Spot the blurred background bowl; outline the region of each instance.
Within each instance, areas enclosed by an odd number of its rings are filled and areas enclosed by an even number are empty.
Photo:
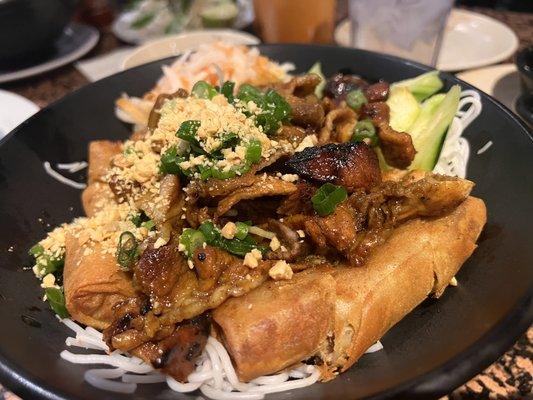
[[[521,117],[528,123],[530,127],[533,127],[533,46],[529,46],[519,52],[516,57],[516,65],[519,72],[522,92],[516,103],[516,110]]]
[[[12,63],[35,57],[47,52],[53,46],[54,42],[61,34],[64,28],[73,16],[78,0],[0,0],[0,63]]]
[[[516,65],[518,70],[520,74],[520,78],[523,92],[529,93],[533,93],[533,46],[530,46],[523,49],[517,54],[516,59]]]

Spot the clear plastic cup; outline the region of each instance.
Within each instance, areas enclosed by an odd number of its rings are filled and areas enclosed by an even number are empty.
[[[453,0],[349,0],[349,11],[351,23],[351,45],[355,47],[394,55],[423,63],[428,65],[435,66],[437,61],[447,18],[453,5]]]

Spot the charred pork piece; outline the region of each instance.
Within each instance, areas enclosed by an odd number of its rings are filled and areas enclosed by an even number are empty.
[[[181,382],[186,382],[189,374],[193,372],[196,358],[200,356],[206,344],[209,334],[211,319],[208,314],[203,314],[190,320],[184,321],[178,325],[175,331],[169,336],[158,343],[158,347],[162,350],[162,355],[154,361],[154,366],[163,370],[167,374]]]
[[[364,94],[368,101],[371,102],[386,101],[388,97],[389,93],[389,89],[390,85],[384,81],[379,81],[379,82],[372,84],[363,90]]]
[[[160,109],[166,100],[177,98],[184,98],[188,97],[188,92],[180,87],[175,93],[169,94],[160,94],[157,98],[151,111],[149,115],[147,127],[148,126],[149,131],[153,131],[157,126],[161,116],[159,112]]]
[[[362,108],[362,118],[370,118],[376,127],[381,149],[385,159],[388,164],[396,168],[405,169],[410,165],[416,155],[416,151],[412,142],[412,138],[408,133],[402,132],[398,132],[391,128],[389,124],[389,108],[386,103],[381,101],[365,104]]]
[[[137,287],[150,298],[152,304],[164,303],[166,299],[178,281],[183,272],[189,270],[186,261],[179,253],[177,245],[169,245],[160,247],[155,249],[151,244],[142,254],[139,260],[134,267],[134,277]]]
[[[343,100],[345,100],[347,95],[350,91],[358,89],[364,90],[370,85],[366,81],[356,76],[339,73],[327,80],[326,85],[324,91],[324,95],[328,97],[332,98],[339,103]]]
[[[286,164],[299,175],[312,180],[320,182],[329,182],[343,186],[350,192],[360,188],[369,189],[377,184],[381,181],[381,174],[377,157],[374,151],[364,143],[361,142],[357,143],[330,144],[319,147],[309,147],[300,152],[296,153]]]

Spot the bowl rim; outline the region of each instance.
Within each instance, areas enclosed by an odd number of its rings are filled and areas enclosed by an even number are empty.
[[[508,313],[480,338],[459,354],[432,370],[417,376],[383,393],[373,394],[364,398],[366,400],[385,400],[408,394],[412,397],[417,396],[441,396],[447,394],[450,388],[456,388],[482,371],[507,351],[530,326],[533,322],[533,284],[529,289],[516,303]],[[71,400],[60,389],[52,387],[40,379],[36,379],[16,366],[15,362],[7,358],[0,351],[0,381],[7,387],[24,398],[51,400]],[[281,44],[260,44],[251,46],[260,49],[291,48],[295,51],[323,49],[357,52],[365,55],[408,65],[424,71],[432,70],[432,67],[398,57],[365,50],[333,45]],[[0,140],[0,147],[25,126],[50,108],[69,101],[71,97],[82,95],[87,88],[103,85],[121,75],[143,69],[149,65],[172,61],[175,57],[158,60],[119,72],[103,79],[84,86],[49,104],[13,130]],[[452,73],[440,71],[441,76],[454,83],[458,83],[464,88],[479,91],[483,100],[492,103],[511,119],[513,124],[533,143],[533,131],[513,112],[493,97],[456,77]]]

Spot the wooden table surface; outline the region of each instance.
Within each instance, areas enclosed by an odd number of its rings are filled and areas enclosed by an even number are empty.
[[[527,333],[502,357],[483,372],[441,400],[490,399],[533,399],[533,326]],[[15,92],[33,101],[43,107],[69,93],[89,83],[85,77],[71,65],[69,65],[43,75],[18,82],[0,85],[1,89]],[[512,12],[479,8],[471,8],[471,10],[488,15],[505,23],[513,29],[520,41],[520,48],[533,45],[533,14]],[[85,57],[89,58],[106,53],[122,45],[108,30],[104,30],[97,46]],[[17,400],[19,398],[0,386],[0,400]]]

